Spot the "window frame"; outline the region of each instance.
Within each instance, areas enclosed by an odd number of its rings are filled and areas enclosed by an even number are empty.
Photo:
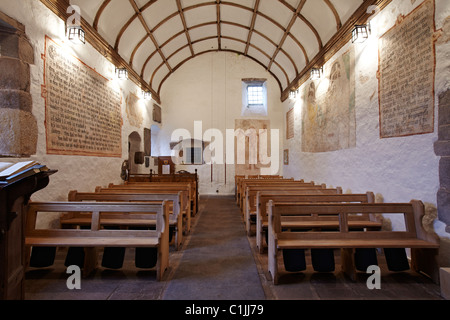
[[[267,79],[242,79],[242,116],[268,116],[268,111],[267,102],[268,98],[267,83]],[[255,103],[250,100],[251,96],[252,96],[249,91],[250,88],[254,88],[257,87],[261,88],[261,94],[262,96],[259,102],[262,103]]]

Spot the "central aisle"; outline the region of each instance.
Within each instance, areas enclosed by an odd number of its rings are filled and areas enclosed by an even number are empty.
[[[245,231],[240,213],[233,196],[202,196],[202,204],[189,237],[182,250],[182,256],[178,265],[173,273],[162,297],[163,299],[172,300],[258,300],[266,299],[249,243]]]

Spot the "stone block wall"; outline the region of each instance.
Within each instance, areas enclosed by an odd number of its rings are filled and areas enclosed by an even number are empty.
[[[0,80],[0,157],[28,157],[36,153],[38,131],[37,122],[32,112],[32,98],[30,92],[30,64],[34,64],[34,55],[33,48],[23,32],[14,28],[8,28],[3,23],[0,27],[0,70],[2,70]]]
[[[440,188],[437,195],[438,213],[438,219],[447,224],[446,231],[450,233],[450,90],[448,90],[439,96],[439,117],[438,140],[435,144],[435,154],[441,157],[439,170],[440,182]]]

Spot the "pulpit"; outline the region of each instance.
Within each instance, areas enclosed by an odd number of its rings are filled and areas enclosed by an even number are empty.
[[[46,187],[49,182],[49,176],[57,171],[47,171],[45,172],[40,172],[8,184],[0,184],[0,300],[20,300],[24,299],[25,252],[24,247],[24,234],[26,218],[24,209],[28,203],[32,194]]]

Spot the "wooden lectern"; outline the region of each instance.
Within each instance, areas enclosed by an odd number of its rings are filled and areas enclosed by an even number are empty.
[[[35,174],[8,184],[0,184],[0,300],[24,300],[25,253],[24,246],[24,240],[25,220],[26,216],[24,210],[29,201],[32,194],[46,187],[49,182],[49,176],[57,171],[46,171]]]

